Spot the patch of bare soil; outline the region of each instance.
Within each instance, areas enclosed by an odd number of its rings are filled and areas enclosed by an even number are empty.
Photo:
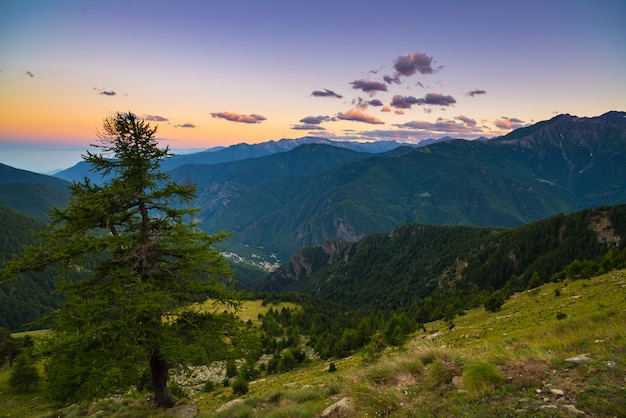
[[[548,364],[546,360],[538,358],[529,357],[529,358],[514,359],[508,362],[504,365],[500,366],[500,370],[506,377],[511,385],[520,389],[535,387],[539,388],[543,386],[548,373]]]

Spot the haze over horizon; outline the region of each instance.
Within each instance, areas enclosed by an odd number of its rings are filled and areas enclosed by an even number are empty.
[[[0,5],[0,163],[42,173],[74,165],[96,137],[106,115],[129,110],[159,126],[157,136],[177,152],[311,135],[341,140],[393,140],[414,143],[424,139],[448,136],[459,138],[494,137],[562,113],[588,117],[626,108],[626,51],[625,2],[620,0],[585,1],[573,0],[510,2],[452,0],[428,3],[401,0],[388,6],[372,1],[265,2],[236,0],[228,2],[182,1],[81,1],[3,0]]]

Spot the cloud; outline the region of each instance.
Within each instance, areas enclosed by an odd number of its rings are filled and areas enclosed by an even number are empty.
[[[155,115],[144,115],[143,119],[147,121],[161,122],[165,122],[169,120],[170,119],[161,116]]]
[[[374,116],[363,113],[361,111],[352,109],[345,113],[338,113],[337,116],[338,119],[362,122],[372,124],[385,124],[380,119]]]
[[[116,96],[117,93],[114,91],[108,90],[110,91],[104,90],[103,90],[98,93],[101,95],[112,96]]]
[[[482,132],[482,128],[466,124],[460,124],[452,120],[447,120],[440,118],[435,123],[424,121],[411,121],[403,124],[395,125],[396,127],[428,131],[432,133],[457,133],[461,134],[476,133]]]
[[[320,90],[313,91],[311,95],[317,97],[333,97],[341,99],[343,96],[336,93],[335,92],[328,89],[324,89],[324,91],[318,91]]]
[[[437,93],[429,93],[423,98],[417,98],[410,96],[394,95],[390,104],[393,107],[400,109],[409,109],[413,105],[428,105],[449,106],[457,102],[452,96],[447,96]]]
[[[381,110],[381,112],[389,112],[391,111],[390,106],[384,106]]]
[[[525,122],[517,118],[509,118],[504,116],[494,122],[495,126],[501,129],[510,130],[517,129],[524,126]]]
[[[483,95],[487,93],[485,90],[475,89],[477,90],[472,90],[466,93],[466,96],[475,97],[473,96],[479,95]]]
[[[412,96],[394,95],[391,101],[390,106],[400,109],[410,109],[412,105],[417,104],[421,104],[425,99],[418,99]]]
[[[463,115],[460,115],[454,118],[457,120],[458,120],[462,121],[465,124],[471,126],[476,126],[477,124],[476,120],[470,118]]]
[[[401,84],[401,81],[399,77],[399,74],[396,74],[392,76],[388,75],[384,75],[383,78],[384,81],[389,84]]]
[[[182,124],[179,124],[174,126],[174,127],[189,128],[197,128],[198,126],[192,123],[186,123]]]
[[[263,116],[258,114],[243,115],[232,112],[215,112],[210,114],[215,118],[219,118],[224,119],[235,122],[248,123],[253,124],[260,123],[267,119]]]
[[[432,66],[433,58],[421,52],[416,52],[415,54],[409,53],[406,54],[397,58],[394,64],[394,67],[397,73],[404,76],[409,76],[418,72],[421,74],[431,74],[435,71]]]
[[[368,105],[376,107],[383,106],[383,104],[380,100],[376,99],[375,99],[368,101]]]
[[[34,75],[30,70],[29,72],[28,70],[24,73],[31,78],[35,77],[34,76]]]
[[[360,80],[356,80],[350,83],[354,89],[359,89],[366,93],[374,94],[378,91],[387,91],[387,87],[385,84],[375,81],[367,79],[362,79]]]
[[[428,93],[424,98],[422,104],[434,105],[445,106],[449,106],[457,102],[452,96],[448,95],[447,96],[437,93]]]
[[[327,122],[333,120],[328,116],[308,116],[298,121],[305,124],[314,125],[318,125],[323,122]]]
[[[291,129],[296,130],[307,130],[311,131],[312,130],[323,131],[327,130],[325,128],[319,125],[313,124],[303,124],[301,125],[295,125],[291,127]]]

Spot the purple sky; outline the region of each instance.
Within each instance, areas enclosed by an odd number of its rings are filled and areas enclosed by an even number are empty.
[[[425,138],[447,136],[467,138],[502,135],[516,128],[564,113],[592,117],[610,110],[626,110],[626,0],[472,1],[312,1],[181,1],[1,0],[0,5],[0,163],[41,172],[72,166],[95,138],[103,118],[115,112],[129,110],[159,125],[158,136],[174,149],[200,149],[243,142],[251,143],[312,135],[338,139],[418,141]]]

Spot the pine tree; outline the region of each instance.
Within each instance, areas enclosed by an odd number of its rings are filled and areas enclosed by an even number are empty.
[[[13,388],[22,392],[27,392],[37,386],[40,380],[40,376],[32,359],[26,354],[22,354],[17,357],[15,364],[11,372],[8,383]]]
[[[24,271],[52,267],[84,271],[85,278],[78,281],[61,281],[59,289],[67,295],[67,303],[50,317],[52,336],[46,351],[50,357],[46,369],[51,397],[62,403],[102,396],[136,383],[149,367],[155,406],[168,408],[174,401],[167,387],[168,372],[171,367],[216,351],[214,345],[222,342],[221,334],[233,330],[234,316],[180,311],[183,307],[210,298],[230,304],[234,294],[226,284],[230,273],[226,263],[215,247],[227,234],[207,234],[198,229],[193,217],[196,210],[188,207],[195,194],[194,186],[173,183],[159,168],[161,160],[170,156],[169,147],[159,148],[155,138],[156,128],[131,113],[119,113],[105,119],[95,152],[88,151],[83,157],[103,177],[104,185],[93,184],[89,179],[71,184],[70,199],[67,208],[51,210],[52,223],[41,235],[42,245],[27,247],[25,252],[5,265],[0,281],[17,276]]]

